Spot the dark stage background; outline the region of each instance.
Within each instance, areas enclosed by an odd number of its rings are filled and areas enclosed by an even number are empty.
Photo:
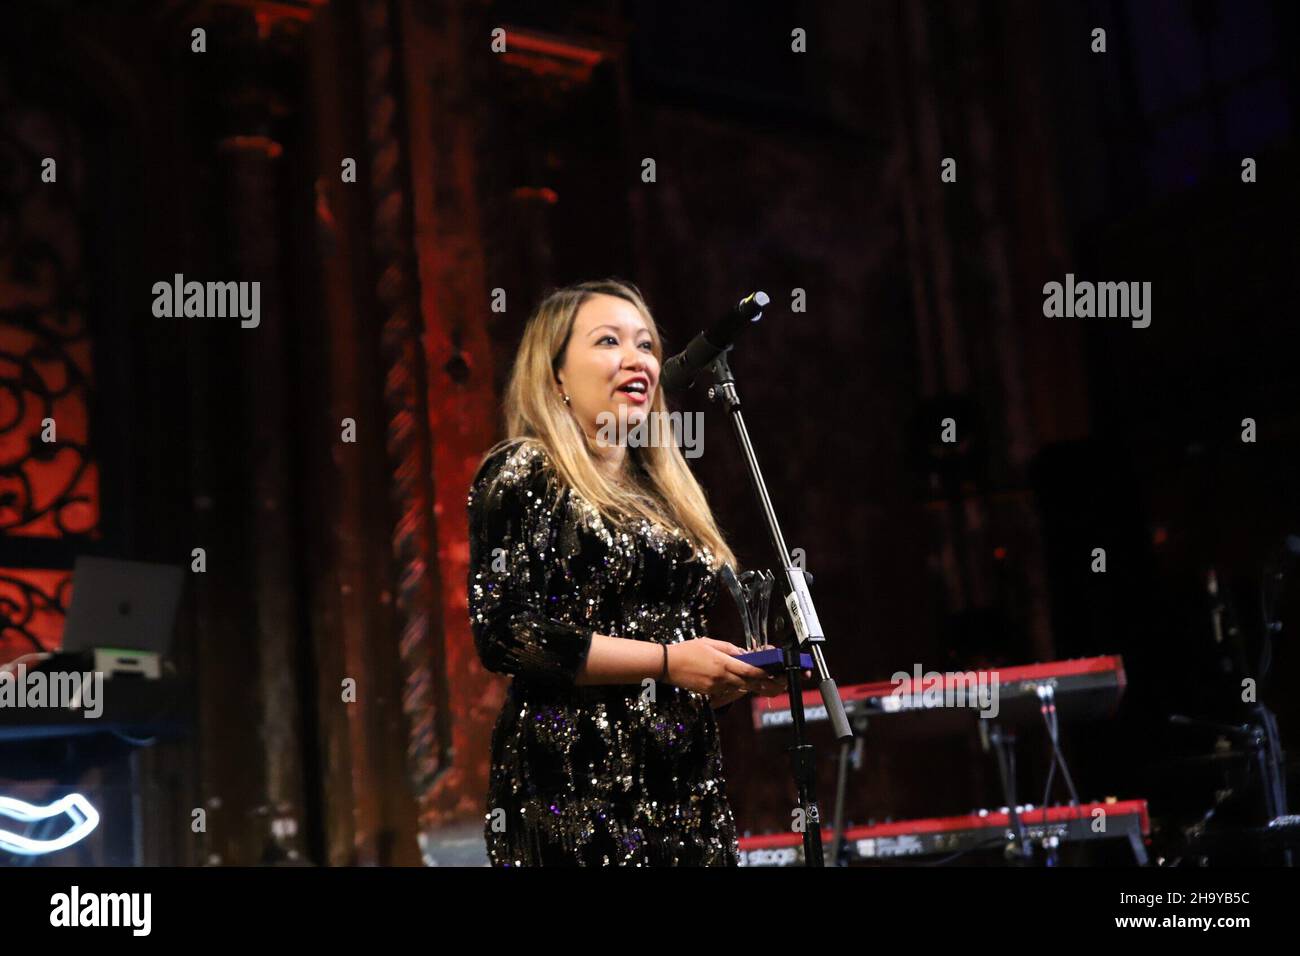
[[[43,1],[8,11],[0,40],[0,586],[10,624],[0,635],[0,661],[60,644],[73,558],[88,553],[187,566],[175,648],[177,673],[190,681],[184,736],[139,749],[119,738],[0,742],[0,792],[45,796],[74,785],[108,807],[99,831],[63,862],[405,864],[480,858],[489,732],[507,685],[479,666],[466,621],[466,490],[481,453],[500,435],[499,395],[526,316],[548,286],[616,274],[638,282],[674,348],[747,291],[766,289],[774,305],[734,354],[747,416],[789,544],[804,550],[839,683],[887,680],[895,671],[962,669],[1121,653],[1130,683],[1116,719],[1065,727],[1063,742],[1082,799],[1148,797],[1163,846],[1210,807],[1222,779],[1188,757],[1214,750],[1214,734],[1168,727],[1169,713],[1241,721],[1240,676],[1258,677],[1287,743],[1297,734],[1297,648],[1283,628],[1267,676],[1257,669],[1259,569],[1300,522],[1300,380],[1296,379],[1297,9],[1291,2],[574,2],[231,0],[82,3]],[[873,727],[849,789],[852,822],[953,814],[1002,803],[992,762],[977,741]],[[729,791],[742,830],[788,830],[793,801],[780,734],[756,734],[740,706],[722,718]],[[693,393],[678,407],[708,412],[699,476],[744,563],[772,562],[722,413]],[[154,317],[152,286],[179,273],[198,281],[260,281],[262,321]],[[1044,317],[1044,285],[1076,279],[1152,283],[1151,322]],[[1244,669],[1212,641],[1204,575],[1213,566],[1231,587],[1246,646]],[[1032,731],[1021,737],[1022,798],[1040,803],[1047,739]],[[823,727],[819,787],[828,810],[836,765]],[[718,603],[715,635],[740,639],[734,608]],[[1253,820],[1259,796],[1247,792],[1223,814]],[[57,444],[38,440],[46,416],[59,424]]]

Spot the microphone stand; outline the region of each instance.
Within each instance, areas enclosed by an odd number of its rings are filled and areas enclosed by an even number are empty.
[[[707,389],[708,399],[722,403],[728,412],[744,457],[750,482],[764,516],[779,567],[783,569],[782,584],[788,616],[793,626],[784,647],[784,660],[792,718],[793,744],[788,750],[800,807],[804,812],[803,842],[805,866],[825,867],[821,830],[820,812],[816,796],[814,751],[806,736],[801,679],[800,653],[805,643],[812,657],[822,698],[837,741],[850,740],[854,737],[835,682],[831,677],[823,653],[824,636],[807,585],[806,572],[793,564],[769,496],[746,428],[734,377],[727,360],[728,347],[717,356],[708,369],[717,383]]]

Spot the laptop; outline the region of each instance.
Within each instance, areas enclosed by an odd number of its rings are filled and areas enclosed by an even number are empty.
[[[123,652],[120,656],[126,670],[137,669],[129,662],[143,659],[156,661],[170,655],[176,616],[184,579],[184,569],[178,566],[82,556],[77,558],[74,567],[71,605],[67,615],[60,653],[95,659],[97,651],[102,664],[105,651]]]

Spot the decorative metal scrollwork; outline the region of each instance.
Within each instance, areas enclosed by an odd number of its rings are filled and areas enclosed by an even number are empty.
[[[36,550],[29,564],[18,541],[96,534],[100,513],[98,468],[89,449],[89,407],[92,384],[91,345],[84,315],[85,294],[82,261],[80,138],[76,126],[57,114],[10,97],[7,79],[0,69],[0,535],[9,540],[9,567],[0,569],[0,660],[33,650],[59,647],[71,584],[71,571],[42,565]],[[54,182],[41,181],[48,170],[54,170]]]
[[[0,662],[27,652],[57,649],[61,640],[63,625],[71,598],[72,575],[70,571],[18,570],[0,570]]]

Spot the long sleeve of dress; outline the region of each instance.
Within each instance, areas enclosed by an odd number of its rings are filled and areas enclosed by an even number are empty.
[[[573,685],[590,648],[595,629],[563,622],[546,614],[549,577],[562,571],[555,554],[557,487],[543,451],[532,445],[514,445],[497,452],[485,463],[469,494],[470,566],[468,584],[469,611],[476,648],[485,669],[537,681]]]

